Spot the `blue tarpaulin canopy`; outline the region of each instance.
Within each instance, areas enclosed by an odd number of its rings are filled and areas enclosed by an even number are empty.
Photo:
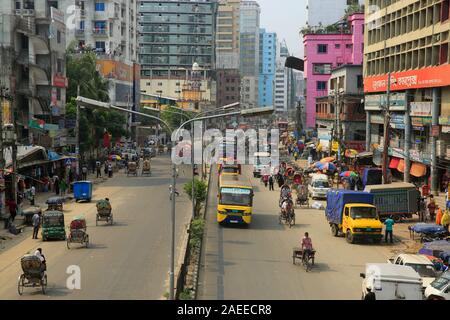
[[[439,258],[443,260],[444,262],[449,263],[450,253],[450,240],[437,240],[439,241],[434,241],[427,243],[425,243],[423,247],[419,250],[419,254],[422,254],[434,256]]]
[[[411,230],[417,233],[443,233],[447,231],[442,226],[434,224],[418,223],[413,226],[410,227]]]
[[[61,155],[60,155],[57,153],[52,151],[48,151],[47,153],[49,161],[56,161],[61,159]]]

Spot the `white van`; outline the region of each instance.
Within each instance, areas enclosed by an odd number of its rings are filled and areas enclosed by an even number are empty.
[[[366,266],[366,272],[359,275],[363,278],[362,285],[362,299],[364,299],[367,293],[369,287],[375,294],[376,300],[423,300],[422,281],[421,277],[411,266],[397,265],[389,263],[383,264],[372,264],[368,263]]]
[[[326,198],[327,193],[331,186],[330,187],[328,176],[323,174],[313,174],[311,180],[310,185],[309,183],[308,187],[309,195],[310,193],[312,199],[321,198]]]

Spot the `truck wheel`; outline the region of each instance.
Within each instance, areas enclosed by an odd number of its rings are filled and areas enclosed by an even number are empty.
[[[354,238],[352,232],[349,230],[347,230],[346,237],[347,242],[353,244],[354,242]]]
[[[338,237],[339,233],[338,227],[334,224],[331,226],[331,230],[332,234],[334,237]]]

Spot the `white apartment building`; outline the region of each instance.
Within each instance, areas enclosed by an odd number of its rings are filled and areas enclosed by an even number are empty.
[[[64,118],[65,112],[67,82],[65,57],[66,51],[66,30],[63,12],[58,9],[59,1],[35,0],[2,0],[0,8],[0,85],[8,91],[13,99],[2,101],[4,123],[14,123],[16,128],[18,144],[34,144],[55,149],[66,146],[67,130],[58,122]]]
[[[295,108],[295,81],[292,69],[286,68],[285,65],[286,58],[289,56],[289,52],[285,42],[283,41],[277,48],[277,57],[275,78],[274,91],[274,106],[277,113],[286,113]]]
[[[345,13],[345,11],[349,5],[357,4],[364,5],[364,0],[307,0],[307,5],[306,9],[307,13],[307,17],[306,24],[311,27],[315,27],[320,25],[325,26],[335,23],[343,17]]]

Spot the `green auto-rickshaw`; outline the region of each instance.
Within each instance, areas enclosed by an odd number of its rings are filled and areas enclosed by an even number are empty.
[[[65,224],[64,221],[64,216],[63,212],[59,211],[45,211],[42,216],[42,237],[43,241],[50,239],[66,240]]]

